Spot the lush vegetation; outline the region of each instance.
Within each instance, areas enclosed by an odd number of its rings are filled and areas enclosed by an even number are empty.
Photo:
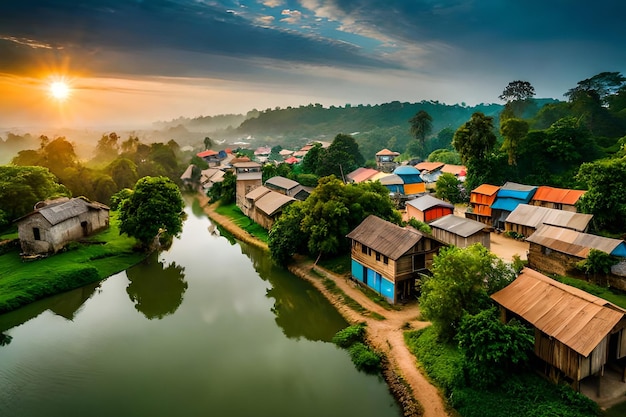
[[[119,222],[114,212],[112,212],[109,229],[91,237],[89,243],[73,243],[64,251],[50,257],[30,262],[23,262],[19,255],[19,249],[15,248],[0,256],[0,313],[15,309],[38,299],[82,286],[89,283],[103,279],[113,274],[128,268],[143,259],[145,255],[133,250],[136,245],[136,239],[119,234]]]
[[[268,242],[268,231],[258,224],[243,214],[243,212],[233,203],[229,204],[221,204],[216,208],[216,212],[220,214],[228,217],[239,227],[258,239],[266,243]]]
[[[348,349],[351,358],[357,369],[370,373],[378,373],[381,368],[381,356],[365,344],[365,328],[364,324],[356,324],[339,331],[331,340],[340,347]]]

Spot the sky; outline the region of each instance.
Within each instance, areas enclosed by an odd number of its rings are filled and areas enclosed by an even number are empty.
[[[626,74],[626,2],[615,0],[390,0],[281,0],[21,0],[0,2],[0,129],[34,126],[72,127],[123,126],[133,127],[161,120],[224,114],[244,114],[253,109],[296,107],[313,103],[336,106],[434,100],[449,104],[500,103],[498,97],[511,80],[528,81],[535,87],[536,96],[564,99],[563,94],[580,81],[607,70]],[[69,96],[63,100],[50,96],[50,85],[57,80],[68,84]]]

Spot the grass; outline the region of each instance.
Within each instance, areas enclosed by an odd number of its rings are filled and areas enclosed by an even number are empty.
[[[243,214],[241,210],[234,203],[226,205],[220,205],[216,208],[216,212],[229,218],[239,227],[258,239],[268,244],[268,231],[258,224]]]
[[[340,275],[347,274],[351,272],[351,258],[349,254],[327,259],[321,259],[317,262],[320,266],[335,273]]]
[[[88,243],[71,243],[66,250],[46,258],[28,262],[23,262],[19,254],[19,249],[14,249],[0,256],[0,313],[12,310],[39,299],[76,288],[102,279],[124,270],[145,258],[145,253],[135,251],[136,240],[125,235],[120,236],[116,213],[111,211],[110,228],[91,237]]]
[[[331,293],[338,296],[343,304],[350,308],[358,313],[368,316],[376,320],[385,320],[385,317],[377,313],[371,312],[361,305],[355,300],[349,296],[340,288],[337,285],[332,279],[324,277],[317,271],[314,269],[311,271],[318,276],[322,277],[325,288]]]
[[[559,276],[555,278],[561,282],[587,292],[604,299],[623,308],[626,308],[626,293],[606,287],[599,286],[580,279],[573,278],[569,277]]]

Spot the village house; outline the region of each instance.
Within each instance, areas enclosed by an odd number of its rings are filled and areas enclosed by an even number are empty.
[[[391,151],[388,149],[383,149],[375,154],[376,165],[378,170],[384,172],[392,172],[398,165],[394,160],[401,154],[398,152]]]
[[[413,228],[403,228],[373,215],[369,215],[363,222],[347,235],[351,242],[351,274],[354,279],[368,286],[392,303],[413,299],[416,295],[415,285],[420,273],[425,273],[432,265],[433,259],[443,244],[435,239],[425,235]]]
[[[574,276],[582,275],[576,268],[577,263],[587,258],[591,249],[596,249],[621,259],[622,263],[626,260],[626,244],[623,240],[604,237],[555,226],[544,224],[525,240],[529,243],[528,267],[550,274]],[[606,278],[610,286],[626,291],[626,279],[615,271]]]
[[[429,223],[433,237],[446,244],[456,246],[460,248],[465,248],[475,243],[479,243],[490,250],[490,233],[485,224],[469,219],[452,214],[448,214]]]
[[[533,205],[573,212],[577,212],[576,204],[586,191],[582,190],[563,189],[546,186],[539,186],[536,192],[530,202]]]
[[[236,179],[236,205],[243,211],[246,203],[245,196],[254,189],[262,185],[262,168],[260,163],[249,161],[251,162],[239,162],[232,164],[235,171]]]
[[[378,169],[368,168],[361,167],[351,172],[346,176],[349,183],[359,183],[364,182],[371,179],[371,178],[379,173]]]
[[[497,193],[500,188],[501,187],[488,184],[483,184],[470,192],[470,203],[468,209],[465,213],[465,217],[469,219],[475,220],[490,226],[492,225],[492,213],[491,206],[495,201]]]
[[[590,376],[602,376],[607,363],[624,370],[623,364],[618,364],[617,360],[626,357],[626,334],[624,330],[626,323],[626,310],[619,307],[605,300],[573,287],[563,284],[529,268],[524,268],[518,277],[505,288],[495,293],[490,297],[500,306],[503,323],[513,318],[517,318],[534,326],[534,353],[545,365],[549,375],[556,381],[559,374],[565,375],[578,391],[581,380]]]
[[[448,202],[436,198],[427,194],[406,202],[406,213],[408,218],[414,218],[419,221],[429,223],[437,219],[454,213],[454,205]]]
[[[200,180],[200,184],[205,192],[211,188],[214,184],[218,183],[223,182],[225,173],[223,170],[216,168],[210,168],[201,171]]]
[[[271,190],[263,186],[258,186],[260,187],[255,188],[247,194],[245,195],[245,199],[242,206],[240,208],[243,214],[249,218],[253,218],[254,214],[255,205],[258,200],[266,194],[271,192]]]
[[[271,229],[271,228],[286,206],[297,200],[292,197],[270,190],[269,192],[265,193],[255,200],[250,217],[255,222],[267,230]],[[252,193],[257,190],[253,190]]]
[[[519,204],[505,220],[505,231],[514,232],[526,237],[532,235],[540,225],[545,224],[567,228],[581,232],[586,232],[593,215],[589,214],[585,214],[525,204]]]
[[[22,255],[39,255],[55,253],[71,242],[88,236],[109,226],[109,207],[97,202],[91,202],[83,198],[63,198],[37,204],[34,211],[16,220]]]
[[[420,194],[426,192],[426,186],[420,175],[420,173],[415,167],[408,165],[403,165],[397,167],[393,172],[393,174],[401,178],[403,185],[403,194],[407,196],[412,196]]]
[[[275,176],[265,181],[265,187],[282,194],[303,201],[309,196],[311,191],[308,187],[304,187],[296,181],[280,176]]]
[[[504,229],[504,226],[506,219],[513,210],[520,204],[528,204],[536,191],[537,187],[520,184],[512,182],[507,182],[497,191],[495,201],[491,206],[492,214],[492,226],[498,229]]]

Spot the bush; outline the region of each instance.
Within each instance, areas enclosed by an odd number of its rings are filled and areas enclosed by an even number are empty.
[[[357,369],[369,373],[379,373],[381,366],[381,357],[373,350],[361,342],[355,342],[349,349],[350,356]]]
[[[337,332],[333,338],[332,337],[332,342],[343,348],[348,348],[357,342],[363,342],[365,334],[365,324],[363,323],[352,325]]]

